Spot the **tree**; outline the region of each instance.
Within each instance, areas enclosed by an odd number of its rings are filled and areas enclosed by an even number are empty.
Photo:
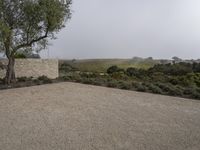
[[[64,26],[66,21],[70,18],[71,14],[70,8],[71,4],[71,0],[1,0],[0,3],[0,51],[4,52],[8,60],[7,71],[5,79],[6,83],[9,84],[15,81],[15,70],[14,72],[15,56],[18,51],[23,51],[28,49],[31,51],[38,51],[45,48],[48,43],[48,39],[55,39],[55,33],[61,30]]]
[[[182,59],[176,56],[172,57],[172,58],[175,62],[179,62],[183,60]]]
[[[116,66],[112,66],[107,69],[107,73],[110,74],[112,74],[118,72],[124,72],[124,70],[115,65]]]

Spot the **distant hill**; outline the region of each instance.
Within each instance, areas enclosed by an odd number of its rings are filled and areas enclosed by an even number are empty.
[[[134,57],[131,59],[81,59],[75,60],[77,59],[67,60],[60,60],[60,65],[64,63],[65,63],[71,66],[80,70],[81,71],[102,72],[106,72],[106,70],[110,67],[114,65],[117,65],[118,67],[126,69],[126,68],[131,67],[147,69],[155,65],[156,64],[164,64],[173,63],[184,62],[191,63],[196,62],[200,63],[200,59],[196,60],[187,60],[177,59],[179,57],[174,57],[172,58],[176,58],[176,60],[170,59],[172,60],[166,59],[153,59],[152,57],[144,58],[138,57]]]
[[[154,65],[158,63],[161,63],[157,60],[141,59],[88,59],[84,60],[60,60],[60,64],[61,64],[65,63],[70,65],[73,67],[78,69],[82,71],[102,72],[105,72],[110,66],[117,65],[118,67],[125,68],[131,67],[142,68],[146,69],[153,66]]]

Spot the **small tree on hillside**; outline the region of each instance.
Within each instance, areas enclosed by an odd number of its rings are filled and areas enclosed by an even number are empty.
[[[14,72],[15,56],[18,51],[22,51],[29,49],[31,51],[40,50],[45,48],[49,39],[53,39],[55,38],[54,34],[61,30],[64,26],[65,22],[69,19],[71,14],[70,11],[71,0],[1,0],[0,3],[0,51],[5,53],[8,59],[7,71],[5,79],[6,83],[9,84],[15,80],[15,70]]]

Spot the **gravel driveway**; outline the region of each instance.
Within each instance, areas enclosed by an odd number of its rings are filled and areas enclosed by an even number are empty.
[[[54,84],[0,91],[0,150],[200,150],[200,101],[149,94],[121,90],[73,83],[60,83]]]

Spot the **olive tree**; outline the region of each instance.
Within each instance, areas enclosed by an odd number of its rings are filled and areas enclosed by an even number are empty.
[[[4,53],[8,59],[7,72],[5,78],[6,83],[9,84],[12,82],[15,82],[15,73],[14,68],[15,60],[15,56],[19,51],[23,52],[28,50],[33,51],[44,49],[48,43],[48,39],[55,39],[55,34],[61,30],[64,26],[67,20],[70,18],[71,14],[70,8],[71,4],[71,0],[1,0],[0,3],[0,51]]]

